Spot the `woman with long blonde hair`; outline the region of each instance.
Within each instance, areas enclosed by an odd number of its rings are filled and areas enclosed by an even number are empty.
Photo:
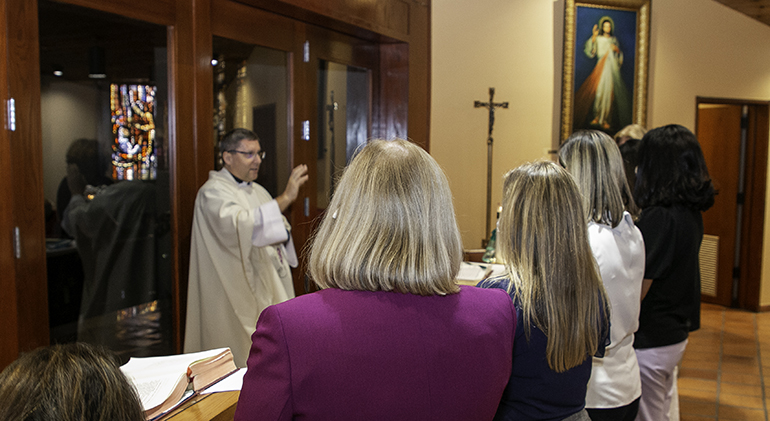
[[[634,335],[639,325],[640,300],[645,263],[645,249],[641,233],[634,223],[634,219],[639,213],[626,180],[622,158],[617,145],[606,133],[593,130],[580,130],[571,135],[562,146],[559,153],[560,162],[574,178],[582,194],[590,244],[612,307],[610,341],[603,358],[594,358],[586,399],[586,408],[592,420],[633,421],[637,414],[642,391],[639,367],[633,346]]]
[[[494,420],[589,420],[584,408],[586,388],[591,371],[591,356],[603,354],[609,327],[608,301],[589,246],[580,192],[570,174],[553,162],[537,162],[518,167],[505,175],[498,241],[499,253],[507,268],[507,276],[490,279],[479,284],[482,288],[498,288],[506,290],[513,299],[517,313],[517,327],[515,336],[512,374]]]

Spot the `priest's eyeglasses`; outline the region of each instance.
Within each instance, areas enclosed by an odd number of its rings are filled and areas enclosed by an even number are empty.
[[[266,152],[265,151],[253,152],[248,152],[236,150],[229,150],[225,152],[234,153],[238,153],[244,155],[245,157],[246,158],[250,160],[257,156],[262,160],[264,160],[266,156]]]

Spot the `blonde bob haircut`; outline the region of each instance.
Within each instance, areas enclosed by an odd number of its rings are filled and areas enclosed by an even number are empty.
[[[586,220],[615,227],[621,222],[625,209],[629,212],[635,220],[639,216],[639,210],[634,201],[633,195],[628,185],[622,157],[618,147],[609,135],[596,130],[579,130],[572,134],[561,147],[559,153],[559,159],[561,164],[574,178],[582,195],[582,201]]]
[[[571,175],[553,162],[537,162],[521,166],[509,172],[504,179],[502,212],[499,223],[498,248],[510,276],[509,293],[517,298],[521,306],[526,336],[529,340],[531,325],[537,326],[547,337],[546,359],[550,368],[559,373],[580,365],[588,357],[596,353],[600,341],[609,328],[609,301],[606,294],[588,242],[587,227],[583,217],[581,196]]]
[[[460,291],[454,281],[462,259],[461,239],[455,216],[451,193],[445,174],[433,158],[420,147],[406,140],[397,139],[391,141],[373,140],[360,150],[342,176],[321,224],[310,243],[309,266],[310,275],[318,287],[368,291],[393,291],[427,296],[451,294]]]

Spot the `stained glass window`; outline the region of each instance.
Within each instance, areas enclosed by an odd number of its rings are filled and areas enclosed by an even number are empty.
[[[156,128],[155,124],[156,94],[156,87],[147,85],[125,85],[111,84],[110,89],[111,119],[113,136],[112,153],[112,177],[116,180],[154,180],[157,176],[157,161],[155,143]]]

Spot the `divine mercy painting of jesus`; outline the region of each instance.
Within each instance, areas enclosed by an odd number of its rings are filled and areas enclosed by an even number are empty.
[[[628,7],[628,2],[599,1],[586,3],[570,1],[567,6],[565,30],[562,129],[563,138],[578,129],[594,129],[604,131],[611,136],[624,127],[633,123],[644,125],[646,109],[646,79],[647,53],[646,46],[649,24],[648,15],[640,13],[640,7]],[[644,6],[650,3],[636,1]]]

